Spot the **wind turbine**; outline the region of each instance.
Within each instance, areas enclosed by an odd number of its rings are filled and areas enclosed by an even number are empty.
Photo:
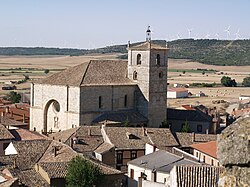
[[[189,38],[191,38],[191,34],[193,30],[191,27],[191,29],[187,28],[188,34],[189,34]]]
[[[215,36],[218,41],[219,39],[219,34],[217,33],[216,32]]]
[[[240,39],[241,35],[239,34],[240,30],[239,28],[238,30],[235,34],[236,36],[235,40],[236,40]]]
[[[181,35],[179,33],[175,36],[177,36],[177,39],[181,39]]]
[[[230,24],[227,29],[225,31],[227,34],[227,41],[229,39],[230,33]]]
[[[205,36],[205,39],[209,39],[210,35],[208,32]]]

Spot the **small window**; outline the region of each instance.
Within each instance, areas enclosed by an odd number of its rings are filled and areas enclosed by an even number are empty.
[[[102,98],[103,97],[99,96],[99,108],[102,108]]]
[[[197,125],[197,132],[202,132],[202,125]]]
[[[160,65],[160,54],[157,54],[156,61],[156,65]]]
[[[135,152],[131,152],[131,160],[138,158],[137,157],[137,153]]]
[[[199,154],[197,151],[196,154],[197,159]]]
[[[59,128],[59,122],[58,124],[59,118],[57,117],[58,116],[54,117],[54,128]]]
[[[212,158],[211,160],[211,164],[213,167],[214,163],[214,160]]]
[[[140,65],[141,63],[141,54],[137,54],[137,65]]]
[[[118,152],[117,155],[117,164],[122,164],[123,162],[123,153],[122,152]]]
[[[124,98],[124,107],[127,107],[127,95],[125,95]]]
[[[160,72],[159,74],[159,78],[163,78],[163,72]]]
[[[134,169],[130,169],[130,178],[133,179],[134,179]]]
[[[205,162],[205,158],[206,158],[204,154],[203,156],[203,162]]]
[[[134,71],[133,76],[133,80],[137,80],[137,73],[138,72]]]

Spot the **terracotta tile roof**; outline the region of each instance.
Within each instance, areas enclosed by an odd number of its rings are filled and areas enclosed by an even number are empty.
[[[208,122],[212,122],[212,117],[198,110],[181,110],[177,109],[167,108],[167,119],[176,120],[191,121]]]
[[[40,162],[38,165],[44,169],[44,170],[48,175],[50,179],[57,178],[65,178],[67,174],[68,162]]]
[[[114,147],[115,146],[108,143],[105,142],[101,144],[95,151],[97,153],[102,154],[108,151]]]
[[[134,85],[135,83],[126,77],[127,73],[127,61],[109,60],[92,60],[87,62],[52,75],[44,79],[39,80],[37,83],[40,84],[61,85],[78,86],[101,85]]]
[[[9,170],[14,177],[18,177],[19,181],[19,185],[21,186],[34,187],[38,186],[41,187],[49,187],[50,185],[42,178],[40,174],[39,174],[33,169],[24,170],[14,169],[9,169]]]
[[[52,141],[46,140],[33,140],[31,141],[14,141],[13,144],[18,153],[15,157],[16,159],[16,164],[19,169],[23,170],[33,168],[33,167],[38,161],[42,156],[47,149],[51,142]],[[12,164],[14,160],[12,158]]]
[[[145,128],[123,127],[104,127],[104,129],[109,139],[114,146],[119,149],[145,149],[145,145],[146,143],[151,144],[153,144],[160,147],[168,147],[177,146],[178,144],[175,140],[175,139],[169,129],[157,128]],[[132,135],[130,139],[127,135],[128,132]]]
[[[169,88],[168,91],[175,92],[188,92],[188,90],[184,88]]]
[[[216,141],[217,139],[217,135],[211,134],[203,134],[187,133],[177,132],[173,135],[177,138],[176,139],[182,147],[190,146],[190,145],[198,143],[202,143],[212,141]]]
[[[54,137],[55,140],[60,140],[70,146],[72,139],[77,138],[78,142],[77,144],[73,144],[73,149],[78,152],[86,154],[91,154],[99,145],[103,143],[103,140],[100,128],[99,126],[79,126],[81,127],[66,130],[49,135],[51,139],[52,138]]]
[[[186,110],[195,110],[195,107],[194,109],[192,105],[182,105],[182,107]]]
[[[14,136],[16,141],[27,140],[41,140],[48,139],[47,137],[37,132],[27,130],[27,129],[18,128],[16,129],[11,129],[9,130],[12,135]]]
[[[0,126],[0,140],[3,140],[14,139],[14,136],[10,133],[8,129],[5,128],[5,125],[4,127],[1,123]]]
[[[161,44],[155,42],[155,41],[151,41],[151,46],[149,42],[145,42],[137,44],[130,44],[132,45],[128,48],[131,49],[136,50],[140,50],[151,49],[149,48],[154,49],[162,49],[166,50],[167,49],[166,44],[166,41],[164,46],[164,44]]]
[[[132,123],[145,123],[149,120],[148,119],[138,112],[134,110],[122,110],[120,111],[111,111],[105,112],[95,118],[92,122],[93,123],[98,123],[106,121],[112,122],[123,123],[127,120]]]
[[[197,150],[210,156],[214,158],[217,158],[217,142],[215,141],[210,141],[210,142],[195,144],[191,145],[191,147]]]
[[[22,123],[24,122],[17,121],[6,116],[1,116],[0,119],[0,123],[5,126],[20,126],[29,125],[26,123]]]
[[[40,163],[50,162],[48,163],[56,162],[69,162],[72,158],[76,156],[77,154],[72,148],[67,145],[60,142],[55,141],[51,141],[50,145],[47,147],[46,151],[44,151],[42,156],[40,157],[39,162]],[[54,150],[54,149],[56,149],[56,155]]]

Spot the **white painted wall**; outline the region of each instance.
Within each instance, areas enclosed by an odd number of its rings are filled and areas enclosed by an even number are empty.
[[[188,97],[188,91],[179,92],[173,91],[167,91],[167,98],[183,98]]]
[[[14,155],[18,154],[18,153],[15,148],[12,142],[11,142],[7,148],[5,150],[5,155]]]

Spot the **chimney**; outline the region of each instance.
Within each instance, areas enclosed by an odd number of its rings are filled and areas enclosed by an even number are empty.
[[[5,116],[4,113],[4,111],[2,111],[1,114],[2,117]]]
[[[143,126],[142,129],[142,136],[146,136],[146,130]]]
[[[193,131],[192,136],[192,142],[195,142],[195,133]]]
[[[91,130],[92,129],[88,128],[88,136],[91,136]]]
[[[17,168],[16,157],[13,162],[13,167],[14,169]]]
[[[7,115],[10,111],[8,105],[5,109]]]
[[[73,146],[74,142],[72,138],[70,140],[70,147],[73,148]]]
[[[53,146],[53,149],[54,157],[58,156],[57,155],[57,147],[55,146]]]

